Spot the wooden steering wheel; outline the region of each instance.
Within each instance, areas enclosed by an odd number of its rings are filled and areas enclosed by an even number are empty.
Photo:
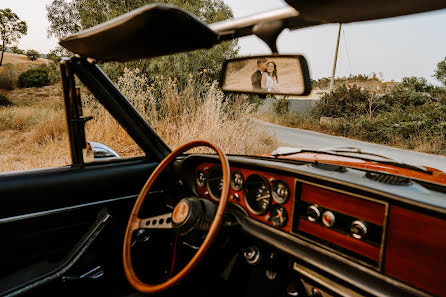
[[[180,281],[193,270],[202,259],[217,236],[228,200],[230,181],[230,171],[228,159],[225,154],[219,146],[210,142],[202,140],[195,140],[181,146],[167,156],[157,167],[152,173],[143,187],[136,201],[130,216],[126,230],[123,248],[123,261],[125,274],[130,284],[137,290],[144,293],[154,293],[162,291],[171,287]],[[139,213],[147,194],[160,174],[180,155],[192,148],[200,146],[205,146],[214,149],[219,157],[221,163],[223,176],[223,185],[218,207],[208,232],[203,242],[195,254],[182,270],[164,282],[157,284],[148,284],[140,280],[136,275],[132,265],[131,256],[131,252],[132,236],[134,231],[141,228],[150,228],[155,221],[159,229],[171,229],[185,222],[192,215],[188,215],[192,210],[192,205],[183,199],[177,204],[172,213],[145,219],[139,218]]]

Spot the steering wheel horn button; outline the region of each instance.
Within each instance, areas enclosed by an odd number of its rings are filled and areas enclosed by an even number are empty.
[[[334,214],[330,211],[325,211],[322,216],[322,222],[325,226],[329,228],[333,226],[335,222],[335,218]]]
[[[186,200],[181,200],[176,206],[173,212],[172,216],[172,220],[174,224],[180,225],[186,220],[189,215],[190,211],[190,206],[188,201]]]

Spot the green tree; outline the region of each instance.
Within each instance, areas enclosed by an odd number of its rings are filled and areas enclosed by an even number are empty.
[[[13,13],[11,9],[7,8],[8,9],[0,9],[0,35],[2,42],[2,49],[0,62],[0,66],[2,65],[5,46],[17,41],[18,39],[27,34],[27,26],[26,22],[20,20],[18,16],[14,13]]]
[[[47,7],[47,14],[50,24],[48,35],[60,38],[68,34],[77,32],[82,29],[86,29],[147,4],[158,3],[170,4],[186,10],[207,23],[212,23],[228,19],[233,17],[232,10],[221,0],[196,0],[192,1],[176,0],[127,0],[123,1],[105,0],[100,1],[94,0],[53,0]],[[238,53],[237,41],[230,41],[218,45],[209,50],[201,50],[147,60],[140,60],[124,64],[118,63],[108,63],[103,66],[104,71],[114,80],[122,75],[124,67],[132,69],[138,68],[152,80],[158,75],[177,77],[180,85],[184,84],[188,81],[190,73],[195,78],[210,81],[218,79],[222,63],[225,59],[233,57]]]
[[[443,61],[439,62],[435,71],[433,76],[438,80],[445,86],[446,86],[446,58],[444,58]]]
[[[26,55],[28,56],[29,60],[33,61],[38,59],[40,55],[40,54],[37,50],[31,49],[30,49],[26,51]]]

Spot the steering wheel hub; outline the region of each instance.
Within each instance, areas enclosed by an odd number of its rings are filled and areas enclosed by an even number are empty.
[[[186,221],[186,220],[190,215],[190,207],[189,203],[186,199],[182,199],[176,206],[173,212],[172,216],[172,220],[175,226],[176,225],[180,225]]]

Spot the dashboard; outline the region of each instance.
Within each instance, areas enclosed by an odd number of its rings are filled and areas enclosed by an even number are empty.
[[[369,191],[355,187],[344,181],[333,182],[329,179],[288,169],[294,166],[286,165],[281,169],[252,165],[260,162],[250,161],[246,165],[238,163],[231,164],[231,181],[229,203],[242,209],[249,219],[258,223],[265,228],[265,234],[271,230],[285,239],[304,243],[314,249],[323,250],[326,255],[332,256],[368,274],[384,279],[387,284],[397,281],[398,286],[415,288],[414,296],[446,295],[446,272],[446,261],[446,221],[443,213],[424,212],[407,202],[411,199],[398,199],[377,190],[380,186],[371,187]],[[202,160],[193,164],[195,190],[200,197],[217,202],[221,194],[222,174],[220,165],[211,161]],[[333,176],[347,173],[327,172]],[[346,174],[358,175],[357,171]],[[305,168],[300,164],[295,166]],[[425,189],[425,195],[430,190]],[[443,192],[440,196],[446,197]],[[361,172],[363,179],[365,175]]]

